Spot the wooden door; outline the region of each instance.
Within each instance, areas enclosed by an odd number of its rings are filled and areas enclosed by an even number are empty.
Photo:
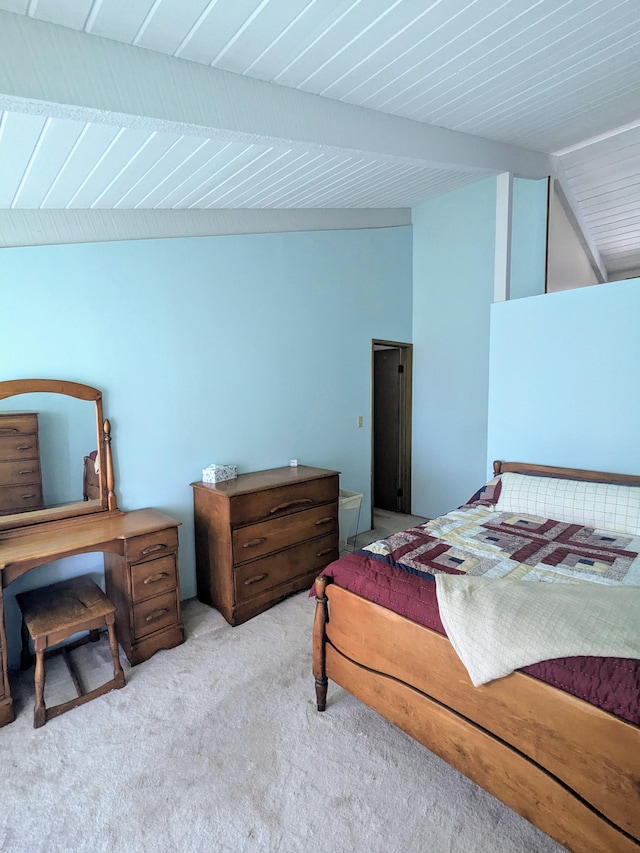
[[[410,513],[410,345],[394,345],[374,342],[373,363],[373,507],[396,512]]]

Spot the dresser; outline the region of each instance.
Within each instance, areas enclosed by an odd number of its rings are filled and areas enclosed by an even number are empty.
[[[43,498],[38,433],[38,415],[34,412],[2,412],[0,416],[0,515],[5,515],[43,508]]]
[[[338,516],[339,472],[306,466],[278,468],[240,475],[235,479],[214,484],[193,483],[196,557],[197,595],[199,600],[219,610],[231,625],[238,625],[270,607],[290,594],[309,587],[327,564],[338,558]]]

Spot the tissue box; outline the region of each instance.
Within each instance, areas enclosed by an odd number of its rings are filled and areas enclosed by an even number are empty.
[[[234,465],[227,465],[213,464],[202,470],[202,481],[205,483],[215,483],[237,478],[237,467]]]

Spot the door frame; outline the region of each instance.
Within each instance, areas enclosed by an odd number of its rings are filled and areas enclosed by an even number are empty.
[[[371,436],[371,530],[374,526],[374,491],[375,473],[374,450],[375,445],[374,426],[375,380],[374,355],[376,348],[392,348],[400,350],[400,362],[404,369],[405,382],[400,409],[400,432],[401,440],[400,463],[400,474],[402,494],[400,504],[402,513],[411,514],[412,420],[412,381],[413,345],[409,343],[392,341],[374,338],[371,345],[371,412],[370,416]]]

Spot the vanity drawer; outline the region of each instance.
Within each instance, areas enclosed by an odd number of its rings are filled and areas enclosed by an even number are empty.
[[[286,514],[295,512],[333,501],[338,501],[338,475],[305,481],[288,483],[284,486],[237,495],[231,498],[230,521],[234,527],[255,522],[281,517]]]
[[[18,434],[37,434],[38,430],[37,415],[34,411],[34,413],[7,414],[0,417],[0,437],[3,437]]]
[[[0,490],[0,513],[20,512],[25,510],[40,509],[43,507],[42,489],[39,482],[34,484],[16,485],[3,486]]]
[[[131,566],[131,575],[132,597],[134,602],[138,602],[148,598],[174,589],[177,584],[177,570],[175,553],[170,555]]]
[[[176,550],[178,546],[178,535],[177,528],[171,527],[148,534],[132,538],[127,540],[127,558],[130,563],[136,563],[142,561],[156,558],[166,552],[171,552]]]
[[[328,563],[338,558],[337,533],[330,533],[325,536],[293,547],[237,567],[234,571],[235,599],[237,604],[299,576],[316,570],[320,572]]]
[[[37,435],[11,434],[12,435],[0,434],[0,461],[26,459],[39,459]]]
[[[337,507],[334,502],[306,510],[234,530],[232,531],[234,562],[241,563],[312,538],[320,536],[325,533],[337,531]]]
[[[133,605],[134,636],[138,639],[151,633],[165,629],[179,622],[179,617],[177,589],[146,600]]]
[[[37,459],[26,459],[24,460],[15,460],[0,462],[0,485],[12,485],[36,483],[40,483],[40,468]]]

